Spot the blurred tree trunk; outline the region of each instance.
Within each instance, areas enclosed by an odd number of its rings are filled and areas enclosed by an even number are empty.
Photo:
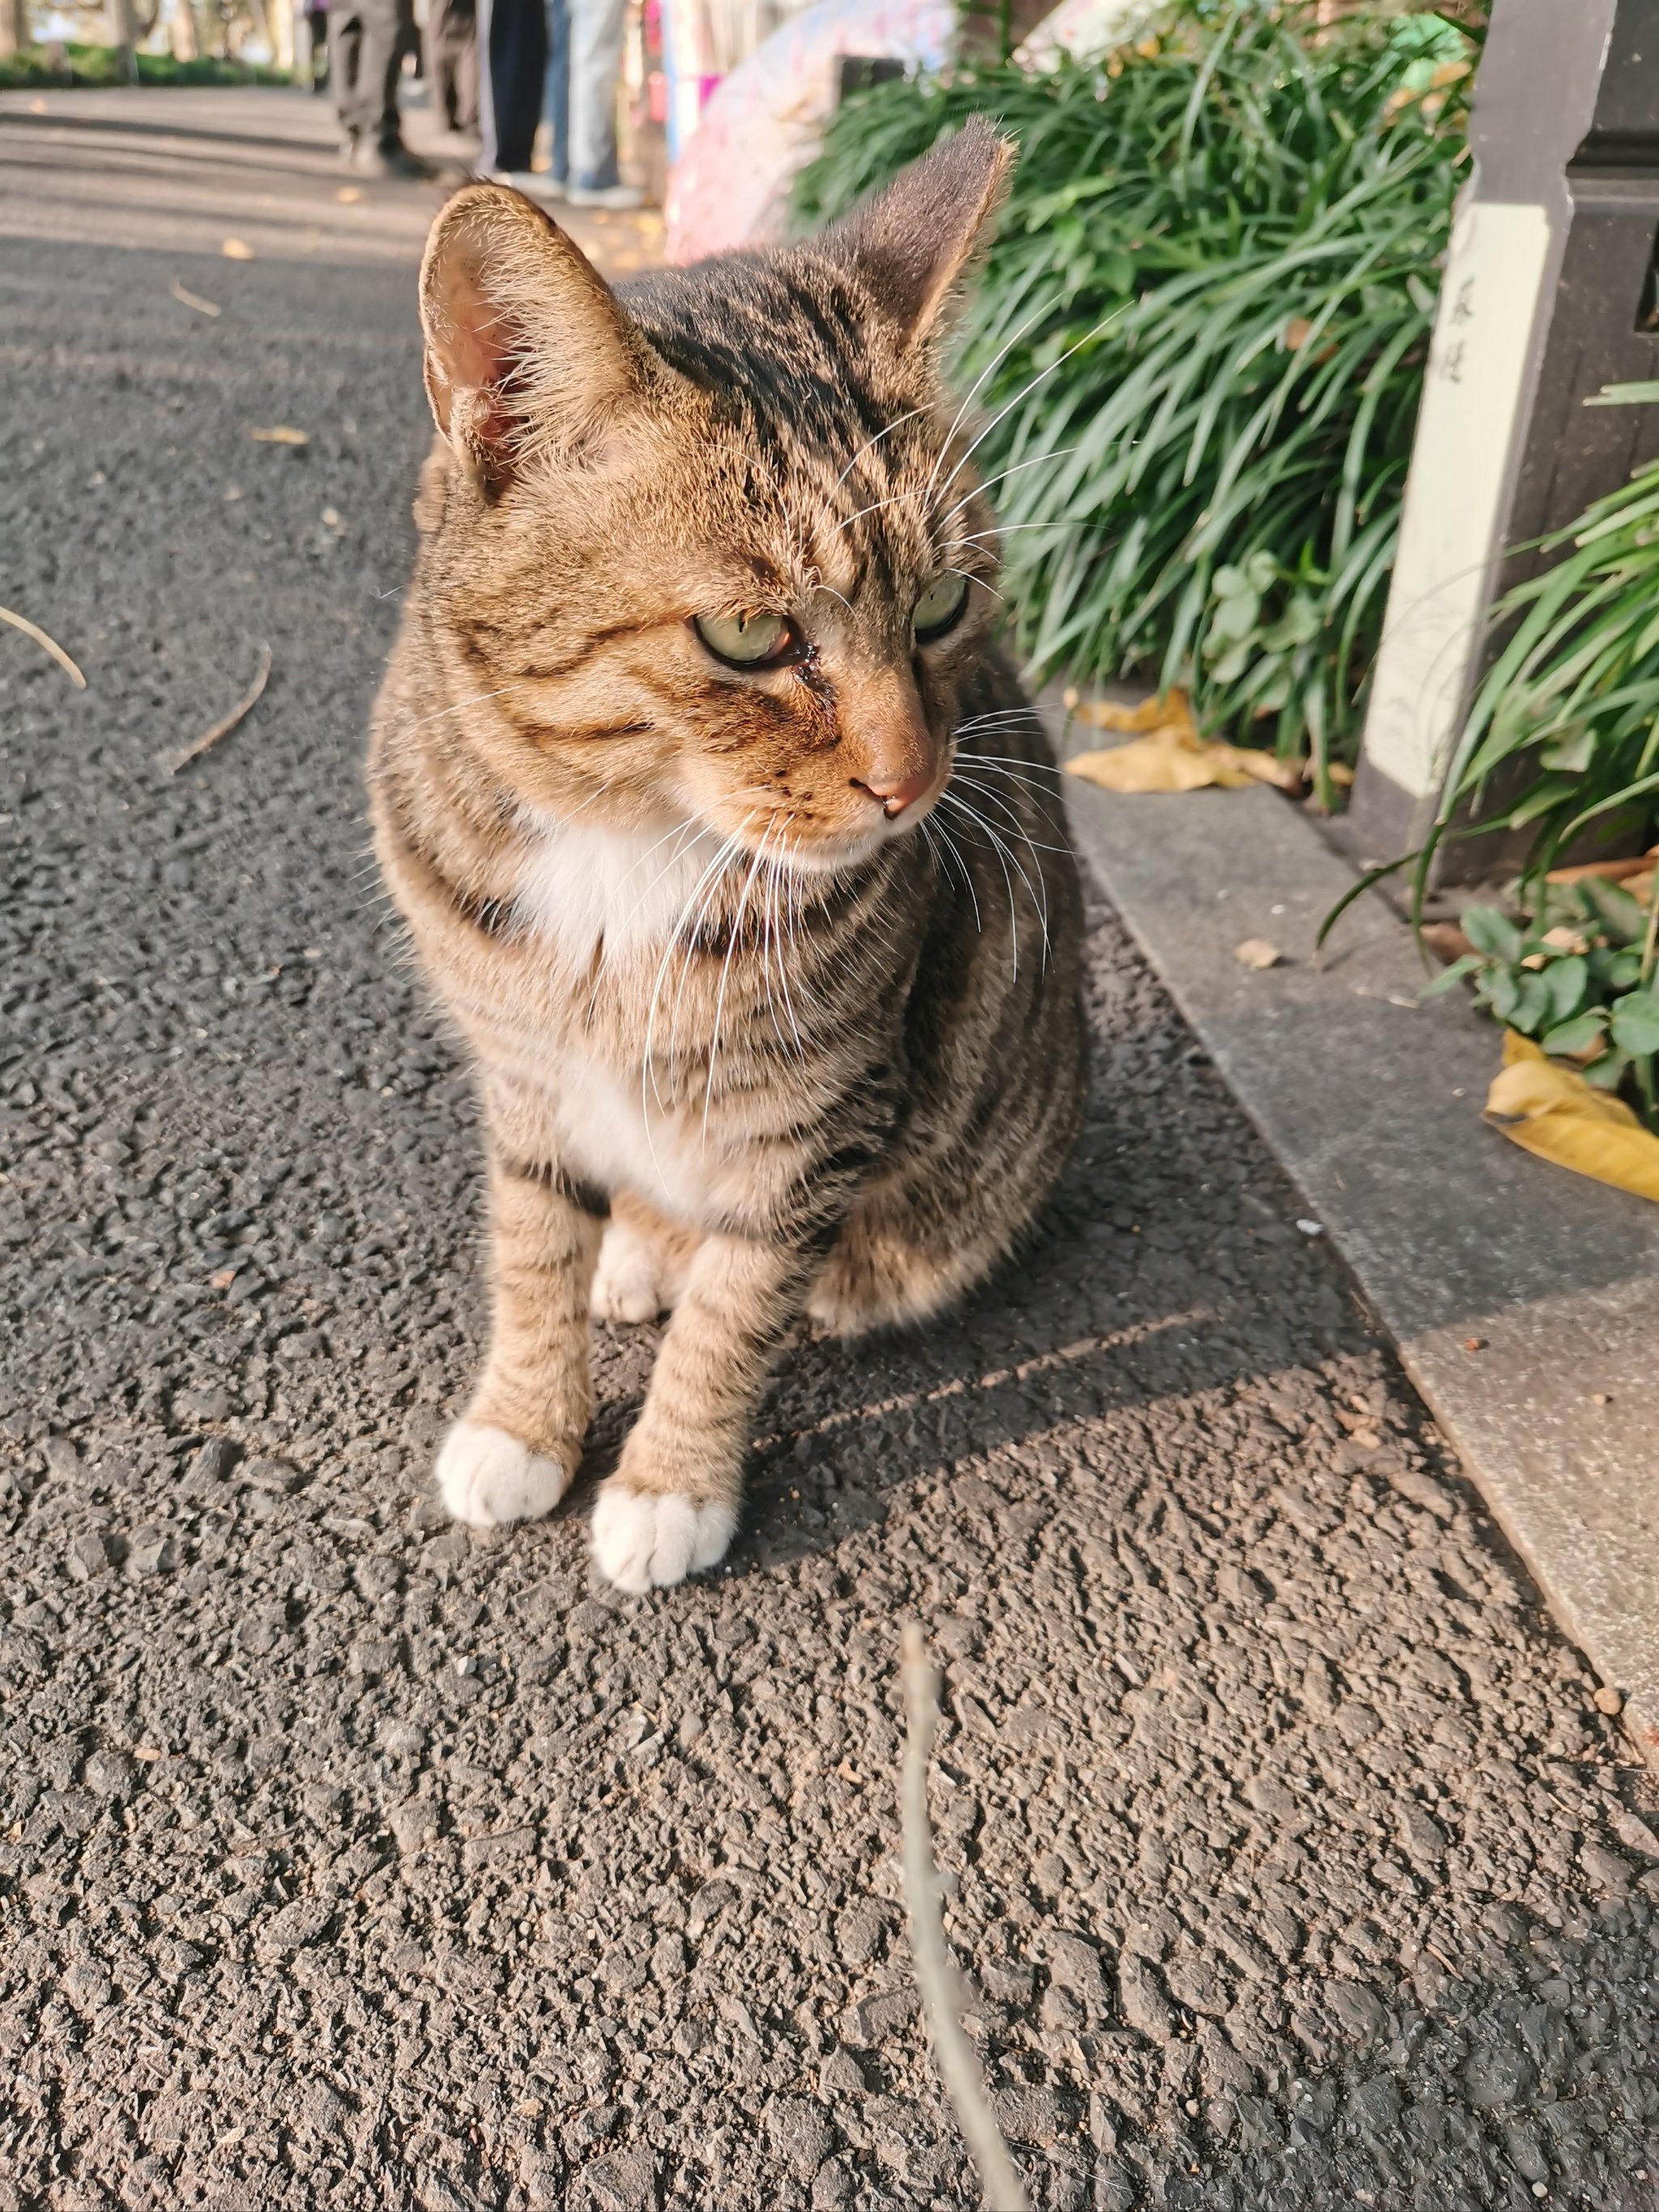
[[[111,0],[112,42],[120,53],[126,81],[131,85],[139,82],[137,58],[137,28],[133,0]]]
[[[0,58],[9,58],[30,43],[26,0],[0,0]]]
[[[201,57],[202,41],[193,0],[172,0],[170,33],[171,50],[174,58],[181,62],[194,61]]]

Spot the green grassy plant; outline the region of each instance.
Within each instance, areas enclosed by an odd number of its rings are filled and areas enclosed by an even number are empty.
[[[68,41],[62,48],[64,66],[58,66],[44,48],[27,48],[0,60],[0,89],[118,86],[128,83],[121,51],[115,47]],[[209,56],[182,62],[169,55],[139,52],[136,58],[140,85],[226,86],[289,82],[289,73],[270,67],[241,64]]]
[[[1542,878],[1574,840],[1613,815],[1652,816],[1659,793],[1659,465],[1652,465],[1592,506],[1569,528],[1543,541],[1540,550],[1556,558],[1500,601],[1493,626],[1511,632],[1477,694],[1449,768],[1437,821],[1417,862],[1419,886],[1425,884],[1436,849],[1460,815],[1473,813],[1479,829],[1532,830],[1534,835],[1524,882]],[[1493,776],[1521,762],[1530,766],[1524,781],[1498,810],[1483,804]],[[1607,387],[1598,404],[1659,401],[1659,383]]]
[[[1322,32],[1299,9],[1238,3],[1184,8],[1155,34],[1098,67],[978,68],[877,87],[845,105],[796,191],[803,227],[836,215],[975,111],[990,113],[1022,143],[1013,192],[962,331],[961,368],[992,424],[981,453],[998,496],[1020,640],[1039,669],[1190,686],[1204,727],[1312,760],[1316,786],[1329,802],[1328,767],[1357,745],[1360,694],[1378,638],[1437,281],[1464,146],[1463,87],[1472,41],[1437,16],[1360,15]]]

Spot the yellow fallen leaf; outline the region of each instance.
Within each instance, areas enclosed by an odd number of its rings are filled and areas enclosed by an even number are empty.
[[[250,436],[255,441],[294,447],[301,447],[308,445],[308,433],[284,424],[265,428],[256,427],[250,429]]]
[[[1243,941],[1234,947],[1234,958],[1241,964],[1251,969],[1267,970],[1279,964],[1283,957],[1278,947],[1265,939],[1253,938]]]
[[[1219,744],[1190,744],[1171,727],[1167,726],[1118,747],[1078,756],[1066,763],[1067,772],[1101,787],[1125,793],[1184,792],[1211,787],[1239,789],[1256,780],[1230,761],[1233,748]]]
[[[1537,1157],[1639,1196],[1659,1202],[1659,1141],[1622,1101],[1595,1088],[1576,1073],[1548,1058],[1535,1042],[1510,1030],[1505,1036],[1503,1069],[1491,1085],[1485,1110],[1489,1124]]]
[[[234,237],[227,237],[222,242],[222,253],[224,258],[242,261],[251,261],[256,258],[254,250],[240,239]]]
[[[1103,787],[1126,793],[1184,791],[1206,787],[1241,788],[1257,780],[1291,793],[1300,792],[1304,772],[1303,763],[1281,761],[1267,751],[1204,738],[1194,721],[1187,692],[1176,688],[1132,707],[1111,702],[1082,702],[1074,690],[1063,695],[1066,705],[1076,719],[1097,728],[1137,734],[1134,741],[1120,747],[1080,755],[1066,763],[1068,771]]]
[[[1327,772],[1329,781],[1338,788],[1351,788],[1355,781],[1355,770],[1350,766],[1342,763],[1333,763],[1328,767]]]
[[[1152,731],[1165,724],[1193,727],[1187,694],[1177,687],[1165,696],[1151,696],[1134,708],[1108,701],[1084,701],[1074,689],[1064,693],[1064,704],[1075,719],[1094,728],[1131,733]]]

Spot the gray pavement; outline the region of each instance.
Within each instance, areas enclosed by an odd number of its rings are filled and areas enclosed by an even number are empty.
[[[360,738],[410,549],[409,495],[425,436],[412,314],[413,202],[386,202],[408,249],[215,252],[104,242],[83,180],[102,143],[88,125],[77,214],[53,214],[33,120],[0,101],[0,600],[41,622],[87,668],[82,695],[23,639],[0,629],[0,2209],[957,2206],[977,2202],[927,2062],[896,1900],[897,1624],[921,1617],[949,1677],[933,1803],[972,2013],[1003,2119],[1042,2206],[1639,2208],[1659,2204],[1659,1832],[1650,1783],[1352,1296],[1337,1263],[1113,915],[1096,918],[1096,1107],[1042,1242],[955,1320],[902,1343],[792,1348],[767,1403],[744,1533],[726,1573],[642,1601],[595,1589],[583,1553],[591,1474],[551,1523],[485,1538],[444,1525],[426,1484],[431,1439],[463,1394],[479,1338],[475,1150],[466,1086],[365,872]],[[654,1332],[602,1338],[596,1473],[638,1403]],[[268,640],[270,690],[242,728],[176,779],[155,765],[239,696]],[[195,139],[164,179],[185,219],[230,185]],[[173,131],[237,133],[240,95],[198,94]],[[169,295],[174,277],[224,308],[209,320]],[[252,427],[304,428],[305,448],[256,444]]]

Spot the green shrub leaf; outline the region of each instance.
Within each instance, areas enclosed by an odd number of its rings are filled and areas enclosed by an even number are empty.
[[[1465,908],[1459,920],[1464,933],[1476,950],[1498,960],[1513,961],[1520,957],[1523,942],[1521,930],[1495,907],[1479,905]]]
[[[1659,995],[1649,988],[1632,992],[1613,1002],[1610,1030],[1616,1043],[1632,1055],[1643,1057],[1659,1053]]]
[[[1605,1010],[1597,1008],[1546,1031],[1540,1041],[1545,1052],[1553,1055],[1577,1056],[1588,1054],[1601,1039],[1607,1028],[1607,1016]]]

